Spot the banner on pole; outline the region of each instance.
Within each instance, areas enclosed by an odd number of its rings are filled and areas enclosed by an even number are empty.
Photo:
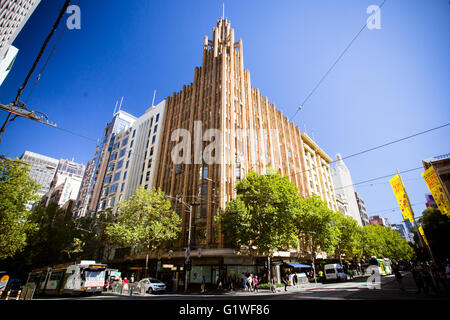
[[[430,166],[426,171],[422,173],[422,177],[423,177],[438,207],[442,214],[446,214],[446,215],[450,216],[450,204],[446,198],[443,188],[437,175],[432,166]]]
[[[404,219],[409,221],[413,223],[414,221],[413,215],[411,211],[411,209],[407,195],[400,176],[398,173],[396,176],[389,180],[402,213]]]

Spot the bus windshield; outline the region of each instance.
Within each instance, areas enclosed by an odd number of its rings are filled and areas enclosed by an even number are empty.
[[[84,274],[84,277],[86,282],[86,286],[90,286],[88,285],[95,286],[101,286],[104,284],[105,274],[105,270],[86,270]]]

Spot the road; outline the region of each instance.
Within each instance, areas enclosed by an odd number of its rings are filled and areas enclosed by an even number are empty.
[[[286,293],[283,288],[275,293],[264,290],[256,293],[244,292],[229,292],[200,294],[202,293],[179,294],[169,293],[140,296],[118,295],[105,294],[100,296],[76,297],[47,297],[33,300],[139,300],[231,300],[447,300],[450,296],[448,293],[435,294],[432,290],[429,294],[417,293],[417,289],[410,273],[405,273],[403,279],[405,291],[401,291],[393,275],[381,277],[381,284],[379,289],[369,289],[365,278],[356,279],[352,281],[336,283],[320,284],[310,284],[306,287],[302,288],[296,288],[288,287]]]

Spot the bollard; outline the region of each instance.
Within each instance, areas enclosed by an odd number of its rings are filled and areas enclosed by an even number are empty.
[[[16,300],[19,300],[21,294],[21,290],[19,290],[16,297]]]
[[[8,300],[10,295],[10,291],[8,291],[6,296],[5,300]]]

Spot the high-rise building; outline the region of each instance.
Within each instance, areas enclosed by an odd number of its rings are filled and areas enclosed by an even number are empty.
[[[337,161],[335,166],[331,170],[331,174],[333,181],[335,193],[344,195],[347,200],[348,204],[348,211],[347,215],[351,217],[357,221],[358,225],[362,226],[363,225],[360,212],[357,201],[350,172],[349,170],[343,161],[341,155],[337,153],[336,157]]]
[[[41,197],[49,191],[51,183],[54,177],[59,164],[59,160],[43,155],[29,151],[25,151],[20,158],[20,159],[30,165],[30,169],[29,174],[30,178],[39,184],[40,188],[37,193]]]
[[[18,51],[19,50],[11,45],[41,0],[2,0],[0,4],[0,86],[11,68]]]
[[[378,216],[372,216],[370,217],[369,218],[369,223],[372,225],[377,225],[377,224],[382,226],[385,227],[389,226],[388,222],[387,221],[384,217]]]
[[[355,194],[355,195],[357,202],[359,211],[362,223],[363,226],[371,224],[369,222],[369,217],[368,217],[364,201],[360,194],[359,195],[356,191]]]
[[[69,200],[75,201],[77,199],[81,184],[85,168],[83,164],[76,163],[72,161],[61,159],[59,162],[57,170],[51,183],[49,191],[45,194],[41,200],[41,205],[47,206],[51,203],[55,203],[62,207]]]
[[[332,209],[337,209],[336,203],[329,173],[329,164],[331,160],[310,138],[300,132],[299,128],[286,117],[257,89],[251,85],[250,71],[244,69],[243,39],[236,41],[234,30],[227,19],[220,19],[213,31],[212,39],[204,37],[202,66],[195,68],[193,83],[183,86],[182,90],[167,98],[166,113],[154,185],[160,187],[166,194],[180,197],[186,202],[194,205],[191,243],[197,247],[210,248],[223,247],[223,237],[214,218],[230,199],[234,199],[236,184],[240,181],[252,170],[259,174],[263,174],[271,167],[282,175],[286,175],[298,187],[300,195],[307,196],[316,193],[324,199]],[[182,204],[173,202],[182,219],[183,238],[182,245],[186,245],[187,236],[189,229],[189,208]],[[186,139],[190,139],[188,143],[180,147]]]
[[[159,151],[160,135],[162,131],[162,123],[164,118],[165,100],[157,105],[149,108],[141,117],[137,118],[121,110],[114,114],[113,119],[106,127],[104,132],[103,143],[97,147],[94,158],[88,164],[88,169],[83,179],[81,190],[75,207],[76,217],[110,209],[116,213],[120,201],[129,199],[140,185],[149,190],[153,187],[157,155]]]

